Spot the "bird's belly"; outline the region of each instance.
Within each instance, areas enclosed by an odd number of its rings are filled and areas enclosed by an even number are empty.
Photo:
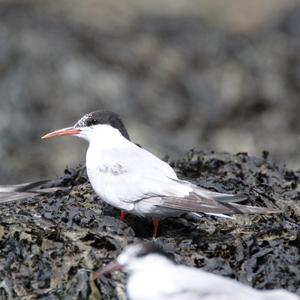
[[[120,187],[118,182],[114,182],[114,178],[110,178],[110,175],[104,174],[99,174],[98,168],[89,168],[87,164],[87,173],[91,184],[94,190],[101,199],[107,203],[115,207],[120,209],[129,211],[133,208],[133,204],[127,202],[122,199],[122,194],[118,192]]]

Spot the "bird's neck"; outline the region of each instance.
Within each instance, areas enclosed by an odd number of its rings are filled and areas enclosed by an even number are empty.
[[[132,143],[124,137],[123,136],[118,129],[114,128],[110,126],[101,126],[100,128],[95,130],[93,134],[89,139],[89,146],[93,148],[97,147],[98,150],[103,150],[121,147],[126,147],[124,146],[128,145]]]

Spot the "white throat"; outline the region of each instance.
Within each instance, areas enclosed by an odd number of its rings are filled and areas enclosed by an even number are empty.
[[[95,147],[95,146],[100,150],[109,149],[121,146],[130,143],[120,132],[118,129],[111,127],[113,126],[107,125],[102,124],[100,125],[96,125],[92,127],[88,133],[87,138],[90,144],[90,147]]]

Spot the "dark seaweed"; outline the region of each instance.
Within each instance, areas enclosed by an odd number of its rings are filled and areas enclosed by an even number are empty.
[[[267,157],[259,158],[249,156],[245,153],[236,154],[191,151],[182,159],[172,163],[180,177],[191,181],[201,186],[222,192],[236,193],[241,192],[249,194],[249,204],[278,207],[282,210],[281,214],[262,216],[238,216],[236,220],[219,219],[212,217],[205,217],[199,220],[189,217],[172,218],[162,221],[157,242],[176,262],[198,267],[211,272],[234,278],[256,288],[268,289],[281,287],[300,294],[300,248],[299,224],[300,220],[299,189],[299,172],[288,170],[269,161]],[[86,299],[91,291],[88,279],[90,272],[115,258],[127,244],[143,240],[152,240],[152,222],[129,215],[124,223],[118,219],[119,211],[103,203],[94,193],[86,179],[85,169],[80,167],[66,172],[61,178],[50,183],[54,186],[71,187],[70,191],[63,190],[47,196],[43,195],[22,202],[2,204],[0,218],[0,279],[2,283],[0,287],[0,299],[14,298],[31,295],[43,299]],[[109,277],[105,277],[96,282],[103,299],[116,299],[124,295],[124,274],[116,273]]]

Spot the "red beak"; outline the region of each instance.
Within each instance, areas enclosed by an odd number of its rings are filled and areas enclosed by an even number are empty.
[[[65,128],[51,132],[41,137],[43,139],[45,139],[59,136],[76,135],[80,133],[81,131],[82,130],[72,127],[67,127],[69,128]]]
[[[122,267],[117,261],[113,261],[111,262],[99,270],[93,273],[93,280],[97,279],[97,278],[102,276],[103,275],[110,273],[114,271],[121,270],[122,268]]]

